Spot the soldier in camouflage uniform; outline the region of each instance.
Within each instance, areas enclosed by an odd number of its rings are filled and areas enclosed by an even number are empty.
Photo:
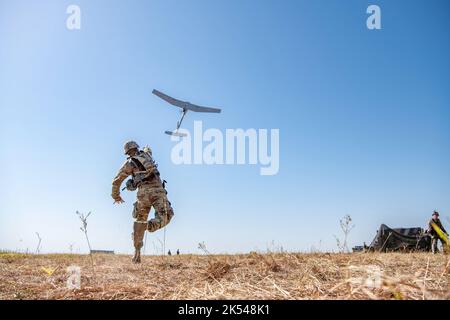
[[[434,223],[437,227],[441,229],[443,233],[444,233],[448,236],[447,232],[443,226],[439,218],[439,213],[435,210],[432,215],[432,219],[429,222],[429,224],[428,231],[431,236],[432,240],[431,249],[432,247],[432,253],[435,254],[439,251],[438,248],[438,241],[440,241],[443,247],[444,246],[445,246],[444,240],[440,238],[440,237],[433,227],[432,224]]]
[[[144,148],[144,150],[139,150],[138,144],[133,141],[127,141],[124,146],[125,153],[128,157],[127,161],[123,164],[112,183],[112,198],[119,204],[124,202],[120,195],[120,187],[122,183],[130,174],[133,178],[127,181],[127,189],[132,191],[137,188],[137,200],[134,204],[133,217],[135,220],[133,227],[133,240],[135,249],[135,253],[132,261],[135,263],[140,263],[140,249],[142,248],[145,231],[153,232],[166,226],[170,221],[174,214],[170,203],[167,198],[167,193],[161,180],[160,175],[149,148]],[[152,206],[155,208],[155,217],[148,222],[147,219]]]

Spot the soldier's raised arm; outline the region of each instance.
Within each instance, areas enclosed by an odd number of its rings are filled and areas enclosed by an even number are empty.
[[[113,180],[112,185],[112,191],[111,195],[114,200],[119,203],[123,202],[123,200],[120,195],[120,187],[122,183],[128,176],[132,174],[133,170],[133,168],[132,164],[128,161],[126,161],[122,166],[116,176]]]

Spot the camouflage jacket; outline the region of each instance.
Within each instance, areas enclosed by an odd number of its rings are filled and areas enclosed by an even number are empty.
[[[119,170],[116,176],[113,180],[112,185],[112,191],[111,195],[114,200],[117,200],[120,196],[120,187],[123,181],[129,176],[134,176],[138,173],[142,172],[142,168],[138,167],[135,162],[132,161],[132,158],[128,158]],[[155,166],[153,170],[156,175],[153,175],[151,183],[161,184],[159,176],[159,172]],[[149,173],[151,172],[146,171]]]
[[[437,234],[433,227],[432,226],[432,222],[434,222],[444,233],[448,233],[447,232],[443,226],[440,220],[440,219],[435,220],[431,219],[430,219],[429,223],[429,227],[428,230],[431,235],[436,236]]]

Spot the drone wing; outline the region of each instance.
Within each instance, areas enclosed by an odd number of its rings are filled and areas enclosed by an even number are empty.
[[[215,113],[220,113],[221,111],[221,109],[216,108],[204,107],[196,105],[186,102],[185,108],[191,111],[196,112]]]
[[[178,100],[167,95],[155,89],[152,92],[152,93],[169,103],[173,105],[184,109],[185,107],[186,102],[179,100]]]
[[[221,109],[206,107],[204,107],[192,104],[188,102],[182,101],[171,97],[155,89],[151,92],[154,94],[167,102],[184,110],[189,110],[195,112],[217,113],[221,113]]]

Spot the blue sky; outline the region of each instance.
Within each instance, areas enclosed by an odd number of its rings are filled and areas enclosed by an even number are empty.
[[[356,226],[350,236],[350,245],[370,242],[381,222],[391,226],[424,226],[434,209],[441,211],[444,225],[449,226],[450,208],[450,126],[450,47],[448,33],[450,25],[450,6],[447,0],[419,1],[258,1],[254,0],[238,1],[22,1],[0,0],[0,170],[3,181],[0,185],[0,248],[34,250],[37,243],[36,231],[43,237],[42,250],[46,252],[67,252],[71,243],[76,251],[87,252],[75,211],[93,211],[88,227],[93,247],[127,253],[132,251],[131,232],[131,211],[135,193],[125,192],[123,206],[115,206],[110,196],[111,181],[123,161],[122,146],[129,138],[151,146],[163,177],[168,181],[169,196],[177,215],[166,230],[166,248],[197,253],[197,243],[204,241],[211,252],[244,252],[270,248],[272,242],[292,251],[337,250],[333,234],[340,235],[339,219],[346,214],[351,215]],[[280,132],[280,170],[276,176],[259,176],[259,166],[249,165],[232,166],[174,165],[169,158],[174,143],[162,132],[173,127],[180,114],[176,110],[151,94],[153,88],[195,103],[223,107],[221,115],[188,114],[183,126],[192,130],[193,120],[203,120],[204,128],[278,128]],[[81,30],[71,31],[66,28],[66,7],[75,3],[81,7]],[[371,4],[380,5],[382,15],[382,30],[368,30],[366,8]],[[164,236],[162,231],[147,236],[146,252],[152,253]]]

